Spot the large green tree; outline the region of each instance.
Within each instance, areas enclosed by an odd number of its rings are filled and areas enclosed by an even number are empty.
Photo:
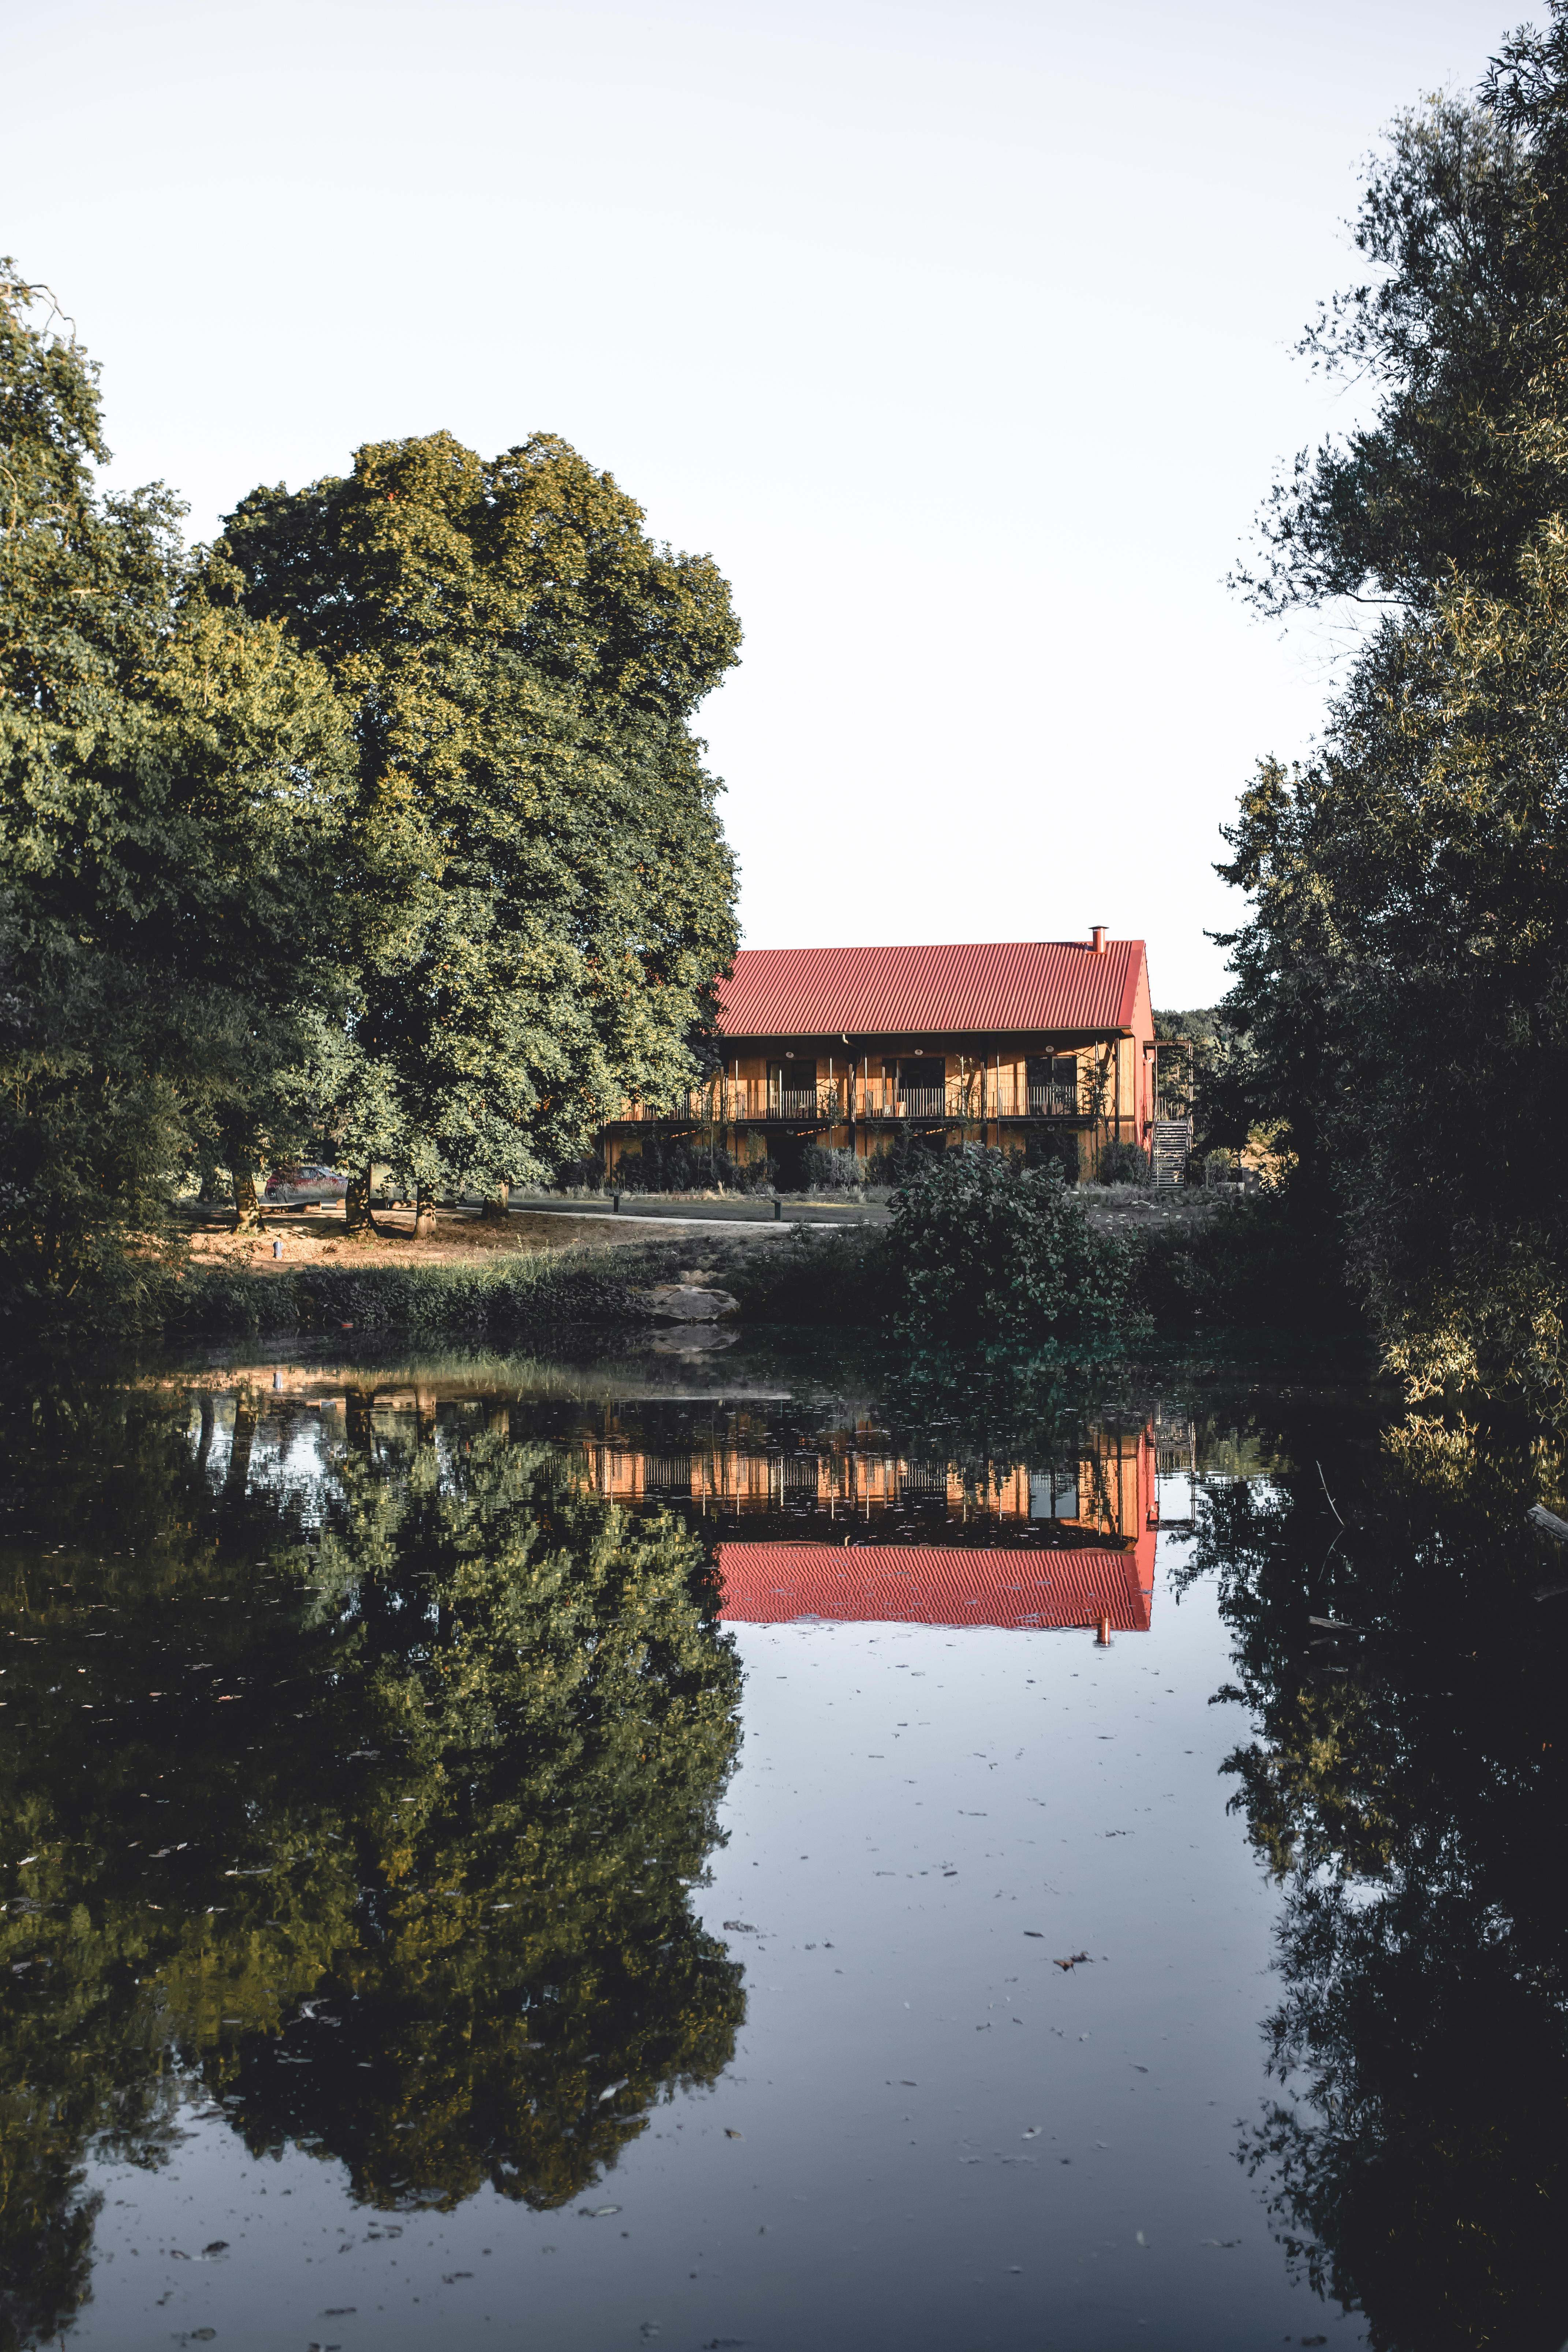
[[[286,1114],[275,1081],[300,1051],[300,1016],[339,995],[331,958],[317,950],[332,880],[332,847],[357,756],[346,713],[321,661],[299,650],[281,625],[215,604],[179,541],[177,502],[160,486],[116,499],[99,492],[94,469],[105,460],[95,366],[74,338],[53,331],[39,293],[0,263],[0,1237],[8,1290],[35,1299],[79,1292],[124,1267],[127,1240],[149,1244],[163,1231],[171,1180],[213,1150],[248,1170],[266,1129]]]
[[[1307,341],[1317,362],[1374,387],[1373,413],[1364,427],[1300,460],[1266,510],[1264,562],[1246,584],[1266,607],[1349,598],[1380,608],[1331,705],[1320,754],[1295,772],[1266,761],[1244,799],[1223,873],[1252,898],[1251,919],[1231,939],[1237,982],[1226,1008],[1241,1041],[1216,1089],[1236,1129],[1263,1122],[1275,1130],[1304,1230],[1327,1267],[1343,1266],[1376,1323],[1385,1359],[1420,1392],[1445,1382],[1521,1387],[1539,1409],[1557,1412],[1568,1399],[1568,372],[1560,332],[1568,279],[1568,17],[1557,0],[1549,37],[1520,36],[1494,67],[1479,105],[1441,100],[1396,124],[1388,161],[1370,183],[1355,230],[1368,278],[1325,312]]]
[[[297,645],[320,657],[354,709],[361,762],[348,930],[358,1015],[321,1087],[336,1147],[356,1164],[384,1152],[419,1180],[500,1193],[583,1155],[624,1096],[664,1099],[687,1083],[735,942],[732,866],[690,721],[697,704],[736,659],[740,634],[725,584],[709,558],[673,554],[648,540],[634,500],[559,439],[541,435],[488,462],[443,433],[361,448],[351,474],[300,490],[258,488],[229,518],[212,578],[258,620],[285,622]]]

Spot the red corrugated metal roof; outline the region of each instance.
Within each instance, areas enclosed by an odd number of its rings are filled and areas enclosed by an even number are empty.
[[[738,951],[732,977],[720,984],[721,1033],[731,1037],[908,1034],[923,1032],[988,1032],[1131,1028],[1146,955],[1142,940],[1109,940],[1101,953],[1086,942],[1037,942],[830,949],[750,949]]]
[[[1037,1629],[1090,1626],[1105,1618],[1115,1631],[1148,1631],[1151,1621],[1156,1533],[1150,1529],[1131,1550],[1089,1548],[1033,1550],[728,1542],[718,1547],[724,1620],[771,1623],[809,1617],[847,1622],[898,1622]]]

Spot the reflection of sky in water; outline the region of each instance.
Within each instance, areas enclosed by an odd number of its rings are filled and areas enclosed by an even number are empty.
[[[292,2341],[424,2348],[433,2336],[485,2345],[525,2310],[533,2340],[595,2347],[731,2337],[761,2345],[1054,2341],[1095,2352],[1139,2341],[1233,2352],[1317,2332],[1322,2307],[1290,2285],[1255,2195],[1233,2159],[1237,2118],[1257,2105],[1275,1902],[1226,1810],[1217,1768],[1235,1727],[1207,1703],[1227,1659],[1209,1587],[1174,1607],[1165,1593],[1149,1634],[1099,1652],[1081,1636],[884,1627],[742,1627],[746,1742],[700,1913],[746,1966],[746,2015],[733,2061],[716,2090],[675,2095],[612,2168],[564,2210],[531,2215],[485,2190],[454,2210],[378,2214],[349,2200],[342,2167],[297,2153],[257,2165],[209,2123],[161,2176],[99,2173],[112,2200],[98,2231],[104,2254],[81,2341],[142,2349],[205,2323],[243,2347]],[[199,2268],[167,2257],[223,2236],[231,2250]],[[152,2258],[161,2309],[138,2273]]]
[[[150,2170],[97,2153],[92,2293],[67,2340],[102,2347],[496,2344],[519,2326],[542,2344],[1061,2345],[1074,2352],[1367,2338],[1293,2275],[1237,2142],[1265,2110],[1263,2021],[1279,2003],[1285,1895],[1260,1866],[1224,1762],[1259,1726],[1214,1696],[1240,1678],[1285,1721],[1306,1688],[1304,1758],[1349,1758],[1384,1696],[1314,1629],[1356,1543],[1287,1476],[1268,1479],[1245,1429],[1211,1437],[1156,1409],[1051,1437],[1022,1463],[945,1458],[935,1432],[882,1435],[869,1404],[616,1394],[341,1382],[293,1372],[239,1399],[216,1386],[181,1425],[218,1529],[245,1528],[244,1550],[225,1565],[184,1513],[211,1583],[168,1584],[149,1665],[158,1737],[91,1871],[62,1840],[58,1934],[79,1904],[93,1955],[99,1870],[126,1885],[123,2084],[149,2080],[179,2125]],[[737,1769],[726,1744],[667,1802],[703,1717],[636,1683],[658,1580],[574,1618],[589,1550],[562,1530],[614,1495],[632,1505],[635,1541],[653,1545],[667,1507],[731,1577],[726,1626],[701,1632],[710,1703],[728,1737],[731,1642],[743,1669]],[[50,1633],[69,1654],[11,1653],[0,1736],[68,1689],[73,1740],[132,1737],[121,1601]],[[77,2001],[69,1941],[34,1959],[19,1939],[12,2004],[66,2005],[38,2050],[89,2053],[111,2026]],[[1031,1625],[1033,1590],[1080,1577],[1120,1560],[1151,1601],[1126,1621]],[[930,1622],[872,1587],[918,1580],[999,1577],[997,1622]],[[1426,1582],[1385,1653],[1390,1674],[1456,1621],[1470,1675],[1488,1619],[1436,1603]],[[532,1506],[506,1478],[538,1439],[564,1472],[549,1506],[565,1574],[528,1546]],[[1217,1575],[1185,1573],[1233,1506],[1232,1577],[1275,1548],[1281,1568],[1224,1615]],[[679,1964],[694,1957],[721,1996],[709,2060],[689,2063]],[[1399,1567],[1410,1495],[1394,1482],[1363,1614]],[[859,1580],[876,1614],[842,1620],[785,1577]],[[36,1768],[59,1806],[89,1785],[63,1731]],[[219,1724],[180,1786],[179,1741],[201,1706]],[[1344,1916],[1370,1923],[1387,1888],[1352,1874]],[[215,2012],[175,2064],[159,2042],[204,2003]],[[225,2095],[268,2154],[255,2158],[210,2100],[221,2058]],[[414,1549],[373,1508],[407,1486]],[[1313,1437],[1351,1523],[1349,1458]],[[1421,1570],[1457,1555],[1453,1494]],[[485,1610],[468,1643],[453,1596],[470,1577]],[[1454,1661],[1432,1665],[1450,1755]],[[780,1589],[737,1611],[740,1578],[777,1571]],[[557,1643],[503,1620],[517,1593]],[[300,1530],[334,1567],[319,1583],[297,1549]],[[1494,2086],[1521,2079],[1505,2045],[1485,2070]],[[489,2104],[503,2077],[522,2098],[499,2123]],[[622,1643],[632,1680],[595,1685]],[[171,1891],[194,1889],[191,1951]],[[241,1981],[251,2015],[218,2014]],[[101,1677],[79,1697],[77,1651]]]

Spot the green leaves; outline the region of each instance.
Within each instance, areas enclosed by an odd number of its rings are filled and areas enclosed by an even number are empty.
[[[1264,604],[1369,595],[1402,605],[1365,636],[1331,705],[1320,754],[1292,774],[1268,761],[1243,802],[1222,874],[1252,898],[1250,921],[1229,940],[1237,983],[1226,1010],[1241,1041],[1215,1093],[1230,1129],[1272,1128],[1307,1250],[1330,1272],[1343,1266],[1380,1334],[1385,1363],[1418,1395],[1455,1384],[1512,1391],[1551,1417],[1568,1402],[1568,391],[1559,326],[1568,283],[1568,153],[1560,122],[1565,63],[1562,21],[1544,44],[1521,34],[1489,82],[1496,113],[1443,100],[1395,125],[1389,163],[1369,184],[1356,235],[1377,274],[1328,313],[1308,346],[1328,367],[1367,371],[1380,387],[1375,422],[1275,494]]]
[[[1024,1169],[999,1153],[965,1150],[934,1160],[893,1199],[894,1228],[887,1247],[891,1311],[897,1325],[912,1337],[1014,1346],[1044,1341],[1070,1346],[1112,1346],[1138,1337],[1144,1321],[1131,1295],[1131,1259],[1117,1244],[1096,1235],[1058,1168]]]
[[[9,1998],[0,2032],[13,2084],[0,2168],[0,2239],[10,2305],[0,2299],[0,2344],[53,2332],[87,2291],[92,2210],[79,2202],[87,2148],[156,2167],[183,2097],[226,2101],[230,2126],[255,2156],[293,2141],[342,2163],[366,2204],[455,2203],[486,2186],[540,2209],[579,2196],[646,2127],[649,2108],[678,2083],[713,2082],[731,2059],[744,2002],[742,1966],[702,1927],[689,1894],[721,1834],[718,1806],[738,1747],[739,1668],[699,1542],[672,1519],[630,1519],[582,1486],[567,1463],[445,1398],[426,1422],[385,1411],[386,1394],[353,1383],[342,1392],[344,1442],[325,1442],[310,1527],[275,1442],[310,1444],[321,1425],[256,1392],[73,1391],[8,1399],[15,1517],[37,1530],[0,1573],[9,1674],[0,1809],[16,1899],[0,1924]]]
[[[366,1121],[362,1093],[340,1098],[332,1116],[358,1150],[382,1150],[426,1179],[489,1190],[542,1177],[584,1152],[625,1095],[660,1100],[695,1075],[689,1041],[711,1020],[713,982],[733,955],[732,868],[689,717],[736,656],[740,630],[710,559],[674,555],[646,539],[637,505],[557,437],[542,436],[487,463],[441,434],[362,448],[351,475],[297,493],[258,489],[231,516],[213,583],[319,654],[353,709],[363,766],[353,836],[358,1047],[380,1080],[384,1125]]]
[[[359,759],[347,711],[321,663],[299,650],[283,628],[212,602],[205,570],[179,546],[176,502],[161,488],[113,500],[96,496],[89,461],[101,456],[95,371],[80,349],[35,323],[33,292],[10,274],[0,280],[0,1157],[12,1179],[0,1192],[0,1286],[12,1306],[42,1314],[94,1298],[132,1311],[151,1295],[146,1273],[168,1246],[171,1186],[219,1138],[226,1157],[252,1165],[265,1134],[286,1144],[287,1115],[274,1081],[300,1053],[300,1021],[343,1003],[331,928],[341,837]]]
[[[0,1153],[20,1179],[0,1194],[0,1234],[13,1301],[40,1306],[110,1284],[114,1269],[168,1244],[170,1192],[185,1171],[226,1164],[237,1180],[310,1144],[359,1170],[385,1158],[419,1182],[500,1191],[584,1157],[626,1096],[659,1102],[688,1084],[735,944],[733,871],[690,715],[736,657],[740,629],[714,564],[652,543],[634,501],[558,438],[542,436],[485,462],[444,433],[362,448],[350,477],[246,499],[216,551],[185,552],[178,502],[160,486],[116,500],[97,495],[90,468],[103,456],[95,368],[6,263],[0,269]]]

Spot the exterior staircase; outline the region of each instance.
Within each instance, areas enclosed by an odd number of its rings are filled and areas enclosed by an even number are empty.
[[[1193,1139],[1192,1119],[1155,1119],[1152,1130],[1152,1159],[1153,1181],[1156,1187],[1179,1186],[1184,1184]]]

